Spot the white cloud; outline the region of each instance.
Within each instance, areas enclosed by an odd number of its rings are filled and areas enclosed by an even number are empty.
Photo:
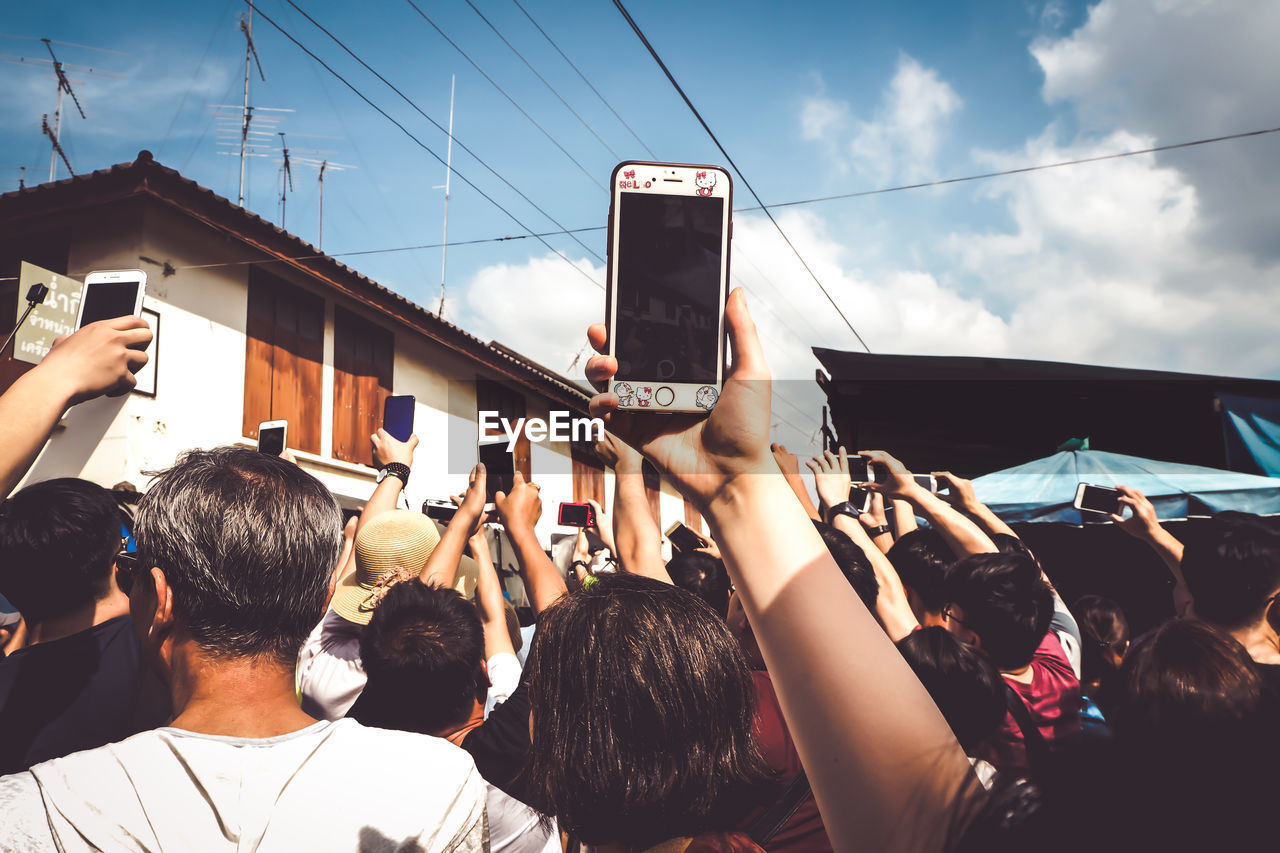
[[[918,180],[932,175],[947,119],[962,107],[962,100],[951,86],[933,69],[926,67],[909,55],[901,53],[893,76],[882,93],[880,102],[869,120],[856,119],[851,104],[822,93],[805,98],[801,105],[801,129],[803,139],[824,143],[838,171],[853,167],[862,175],[877,182],[896,180]]]

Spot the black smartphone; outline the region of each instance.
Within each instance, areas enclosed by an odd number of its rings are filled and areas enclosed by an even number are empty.
[[[498,490],[509,494],[514,484],[514,455],[508,449],[508,441],[503,438],[492,442],[486,442],[479,445],[479,461],[484,464],[486,471],[486,504],[493,504]]]
[[[415,397],[411,395],[388,396],[384,403],[383,428],[394,438],[402,442],[407,442],[413,433],[415,406]]]
[[[916,474],[912,476],[916,483],[932,493],[937,493],[938,489],[938,483],[936,477],[931,474]]]
[[[852,487],[850,491],[849,502],[862,513],[871,512],[872,504],[872,493],[868,490],[856,487]]]
[[[1121,514],[1122,506],[1119,499],[1124,494],[1115,488],[1086,484],[1082,484],[1078,486],[1073,506],[1082,511],[1103,514]]]
[[[677,521],[667,529],[665,535],[675,549],[682,552],[687,552],[707,547],[708,543],[704,538],[682,523]]]
[[[870,458],[856,454],[847,456],[850,473],[850,478],[852,483],[856,484],[860,483],[875,482],[874,472],[871,466]]]
[[[457,508],[451,501],[445,500],[429,500],[424,501],[422,507],[422,511],[427,517],[447,524],[453,517],[456,512]]]
[[[565,526],[584,527],[594,526],[595,522],[594,508],[590,504],[583,502],[560,502],[558,516],[558,524]]]
[[[607,315],[609,352],[619,363],[609,389],[618,395],[620,408],[627,411],[708,414],[715,405],[721,388],[725,363],[724,306],[728,292],[732,198],[730,174],[718,167],[625,161],[613,171],[607,250]]]
[[[258,448],[260,452],[273,456],[278,456],[285,450],[288,420],[277,420],[261,422],[258,431]]]

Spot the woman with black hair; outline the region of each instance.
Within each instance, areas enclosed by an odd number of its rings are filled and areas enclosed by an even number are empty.
[[[532,748],[528,769],[533,803],[583,843],[597,848],[627,850],[760,850],[747,837],[732,830],[771,787],[771,778],[753,735],[754,689],[746,661],[724,622],[698,596],[660,581],[633,575],[597,576],[593,584],[560,600],[541,615],[530,658]]]

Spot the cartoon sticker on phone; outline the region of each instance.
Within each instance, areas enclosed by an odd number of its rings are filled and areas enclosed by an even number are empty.
[[[634,400],[634,390],[630,384],[624,382],[620,382],[614,385],[614,391],[619,398],[619,406],[629,406],[633,404]]]
[[[713,189],[716,184],[716,175],[714,172],[698,171],[695,177],[695,182],[698,188],[697,195],[705,197],[713,195]]]
[[[718,399],[718,390],[712,386],[703,386],[697,390],[696,395],[695,402],[698,407],[704,409],[709,412],[713,409]]]

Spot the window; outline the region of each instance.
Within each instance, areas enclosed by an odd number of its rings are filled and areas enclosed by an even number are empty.
[[[372,465],[374,461],[370,437],[381,425],[383,406],[393,387],[394,338],[391,332],[342,308],[334,308],[334,338],[333,457],[344,461]]]
[[[587,441],[573,441],[570,448],[572,477],[572,493],[574,502],[585,502],[592,499],[603,506],[605,497],[604,480],[604,467],[594,451],[594,443]]]
[[[525,400],[522,394],[494,381],[485,379],[476,379],[477,412],[497,412],[499,418],[506,418],[513,428],[518,420],[526,417],[527,412]],[[531,468],[530,441],[522,429],[513,448],[514,469],[522,473],[527,482],[532,479]],[[485,431],[487,435],[504,435],[504,431],[500,428]]]
[[[288,420],[288,446],[315,454],[320,452],[324,309],[323,299],[256,267],[250,267],[249,281],[243,426],[243,435],[256,439],[258,423],[269,420]]]

